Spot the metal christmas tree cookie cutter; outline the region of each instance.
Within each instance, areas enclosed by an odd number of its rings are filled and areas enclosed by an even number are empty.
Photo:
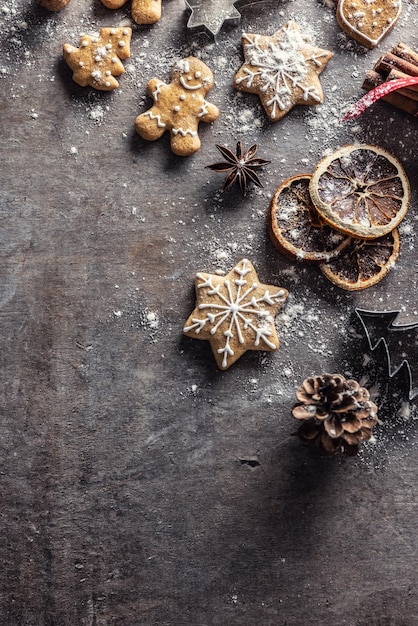
[[[402,376],[407,382],[408,392],[408,398],[410,401],[418,396],[418,387],[414,386],[414,375],[410,363],[414,363],[416,371],[418,364],[418,322],[404,325],[398,325],[394,323],[401,311],[400,310],[388,311],[373,311],[356,308],[355,312],[360,322],[372,352],[381,346],[386,356],[388,376],[390,380],[396,376]],[[390,337],[397,338],[398,351],[402,353],[398,359],[402,361],[398,364],[394,364],[395,359],[391,353],[391,347],[388,341]],[[408,359],[406,355],[406,350],[411,353],[412,359]],[[376,333],[376,327],[383,329]]]

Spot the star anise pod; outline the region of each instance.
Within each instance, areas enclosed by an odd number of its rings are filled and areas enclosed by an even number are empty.
[[[256,143],[243,152],[242,142],[238,141],[235,154],[227,147],[219,145],[215,145],[227,161],[212,164],[207,166],[209,169],[227,174],[220,192],[223,192],[238,181],[241,191],[245,197],[250,180],[259,187],[263,187],[256,170],[270,163],[271,161],[255,157],[258,147]]]

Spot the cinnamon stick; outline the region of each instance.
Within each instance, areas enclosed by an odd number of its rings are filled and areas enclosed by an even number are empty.
[[[418,66],[418,53],[411,48],[405,44],[401,42],[391,50],[392,54],[408,62]]]
[[[378,72],[384,74],[389,74],[394,68],[410,76],[418,76],[418,64],[416,65],[399,57],[392,53],[388,52],[383,56],[379,59],[374,68]]]

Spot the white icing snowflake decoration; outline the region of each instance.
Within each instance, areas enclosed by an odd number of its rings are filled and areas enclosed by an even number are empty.
[[[242,40],[245,62],[235,76],[234,85],[239,90],[258,94],[268,116],[271,121],[276,121],[282,117],[294,106],[298,104],[317,104],[323,102],[323,94],[318,76],[325,67],[332,56],[331,52],[312,46],[303,35],[298,25],[291,20],[270,37],[256,34],[244,34]]]

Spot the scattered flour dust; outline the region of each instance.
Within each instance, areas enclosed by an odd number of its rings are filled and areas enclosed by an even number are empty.
[[[302,337],[307,333],[309,334],[309,329],[312,328],[312,333],[320,318],[319,314],[313,310],[308,310],[303,302],[295,302],[292,294],[289,294],[288,300],[279,316],[280,324],[285,330],[287,335],[296,333],[297,336]]]
[[[160,325],[158,314],[154,311],[145,310],[142,314],[142,319],[145,326],[152,330],[157,330],[159,327],[159,323]]]
[[[118,320],[128,322],[130,327],[149,331],[151,340],[155,343],[155,333],[160,329],[160,318],[157,312],[144,308],[143,309],[134,307],[130,304],[125,310],[119,309],[112,310],[112,315],[115,320]]]
[[[119,307],[114,306],[111,312],[111,318],[132,329],[137,330],[148,331],[150,342],[155,343],[156,339],[156,335],[160,328],[160,316],[158,312],[146,306],[140,292],[139,287],[136,287],[126,298],[124,302],[119,302]],[[121,286],[115,283],[114,288],[119,291]],[[136,274],[132,271],[132,275]]]
[[[96,124],[100,126],[103,121],[106,112],[110,111],[110,106],[103,106],[98,104],[87,110],[88,118]]]

